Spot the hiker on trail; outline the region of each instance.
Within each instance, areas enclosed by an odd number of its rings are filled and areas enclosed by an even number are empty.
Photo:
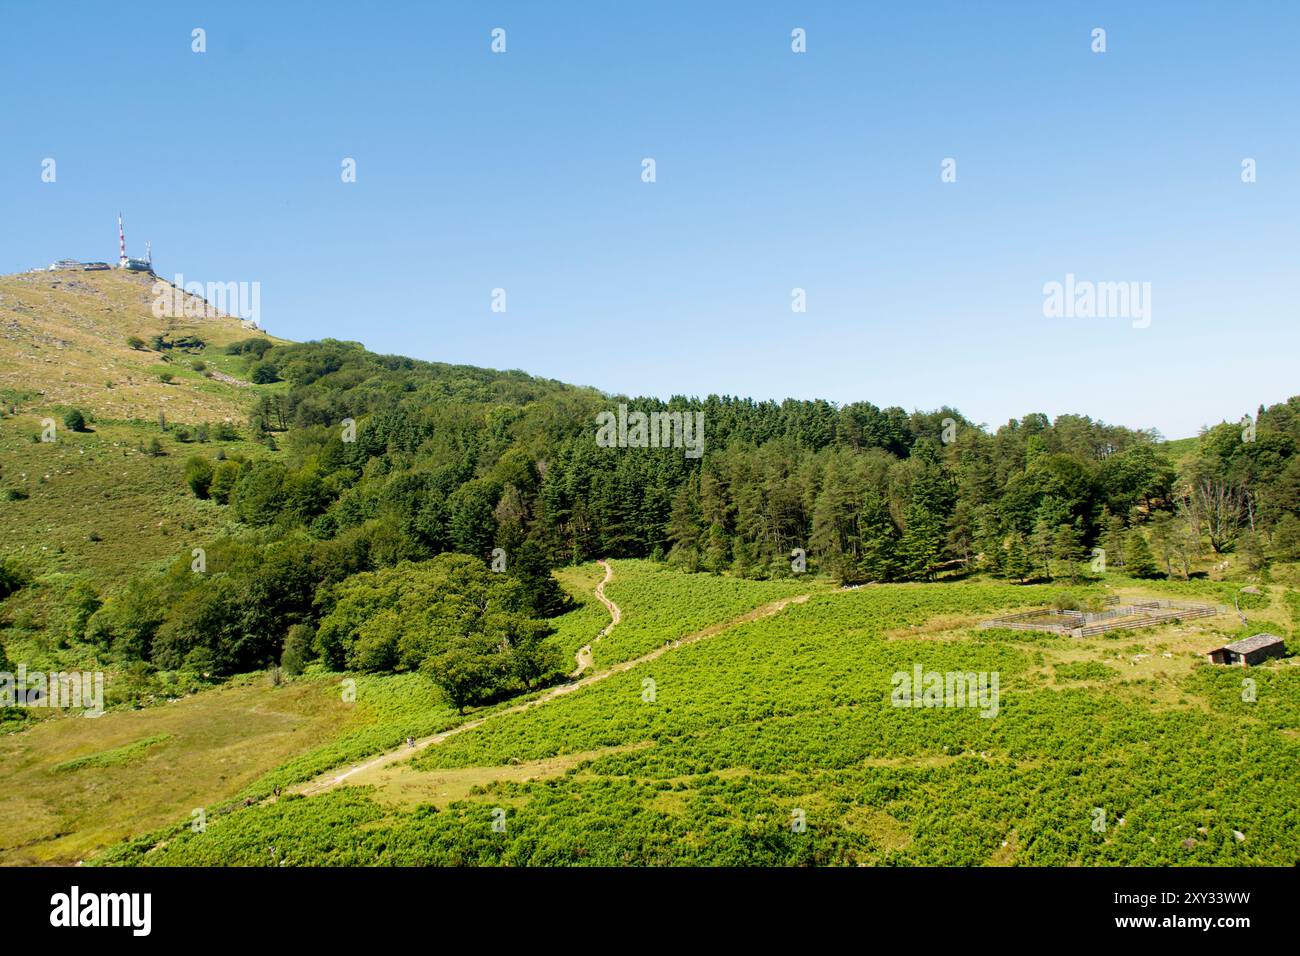
[[[408,747],[413,748],[415,747],[415,738],[412,736],[408,736],[407,741]]]
[[[279,798],[281,791],[281,787],[277,785],[273,791],[275,798]]]

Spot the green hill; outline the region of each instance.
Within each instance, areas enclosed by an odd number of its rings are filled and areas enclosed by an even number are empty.
[[[990,433],[951,408],[912,412],[860,402],[616,396],[523,374],[372,354],[356,342],[275,340],[230,318],[156,320],[149,277],[104,271],[0,277],[0,672],[103,671],[108,713],[93,720],[45,707],[0,706],[0,753],[36,784],[0,798],[0,861],[165,863],[800,864],[806,863],[1281,864],[1296,860],[1297,670],[1283,660],[1253,670],[1258,700],[1241,702],[1239,674],[1204,664],[1204,651],[1258,628],[1294,639],[1300,619],[1300,397],[1262,410],[1250,441],[1232,424],[1177,442],[1077,415],[1029,414]],[[1228,614],[1083,640],[975,628],[991,612],[1101,600],[1105,594],[1243,603],[1249,625]],[[916,665],[942,673],[999,674],[997,716],[972,708],[898,709],[892,679]],[[698,424],[698,457],[672,428]],[[660,442],[642,441],[651,415],[667,423]],[[1117,823],[1101,832],[1089,826],[1098,805]]]
[[[155,276],[109,269],[96,272],[35,272],[0,277],[0,402],[43,411],[76,406],[89,415],[105,421],[156,420],[161,410],[170,421],[192,425],[228,419],[242,422],[247,413],[246,383],[236,381],[246,370],[245,363],[223,352],[228,344],[252,337],[277,342],[234,318],[214,313],[206,317],[155,318],[153,312]],[[160,335],[166,339],[166,348],[150,345]],[[170,344],[198,339],[202,343],[182,346]],[[132,337],[141,340],[137,348],[127,344]]]

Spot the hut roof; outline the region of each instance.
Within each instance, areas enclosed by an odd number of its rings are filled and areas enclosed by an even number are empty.
[[[1282,638],[1271,634],[1261,633],[1226,645],[1224,648],[1239,654],[1244,654],[1277,644],[1282,644]]]

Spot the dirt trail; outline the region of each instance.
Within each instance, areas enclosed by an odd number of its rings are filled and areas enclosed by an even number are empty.
[[[379,802],[391,805],[431,804],[442,807],[456,800],[470,798],[476,789],[498,782],[510,781],[524,783],[554,778],[581,764],[607,755],[651,748],[656,742],[647,740],[629,744],[604,747],[518,763],[489,766],[419,770],[399,764],[380,768],[370,773],[362,773],[352,778],[354,783],[376,787],[374,798]]]
[[[595,595],[604,605],[611,616],[611,622],[599,632],[591,644],[586,645],[579,650],[576,655],[577,668],[569,677],[577,678],[593,664],[593,654],[592,645],[596,644],[614,628],[621,620],[621,611],[617,605],[605,596],[605,587],[613,578],[613,570],[607,561],[602,560],[597,562],[605,569],[605,576],[597,585],[595,589]]]
[[[417,740],[414,747],[405,746],[349,768],[341,773],[325,775],[307,783],[291,788],[291,792],[310,795],[333,789],[359,773],[407,759],[424,748],[439,744],[452,737],[473,729],[498,716],[521,712],[540,706],[585,687],[654,660],[672,650],[715,635],[732,627],[778,613],[790,605],[806,602],[811,594],[803,594],[776,600],[737,617],[721,622],[665,645],[634,659],[616,664],[605,670],[552,688],[533,700],[496,711],[437,734]],[[603,581],[597,595],[609,606],[614,620],[610,627],[621,619],[618,608],[603,597]],[[607,563],[601,562],[606,568],[606,582],[613,575]]]

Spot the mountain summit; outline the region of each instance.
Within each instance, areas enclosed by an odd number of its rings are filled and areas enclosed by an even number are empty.
[[[98,417],[117,420],[156,419],[161,410],[170,420],[188,423],[226,419],[243,420],[248,402],[238,379],[222,369],[225,345],[245,339],[268,337],[231,316],[222,315],[165,317],[154,316],[155,284],[166,281],[144,273],[105,269],[101,271],[38,271],[0,277],[0,398],[6,403],[30,403],[42,406],[72,405]]]

